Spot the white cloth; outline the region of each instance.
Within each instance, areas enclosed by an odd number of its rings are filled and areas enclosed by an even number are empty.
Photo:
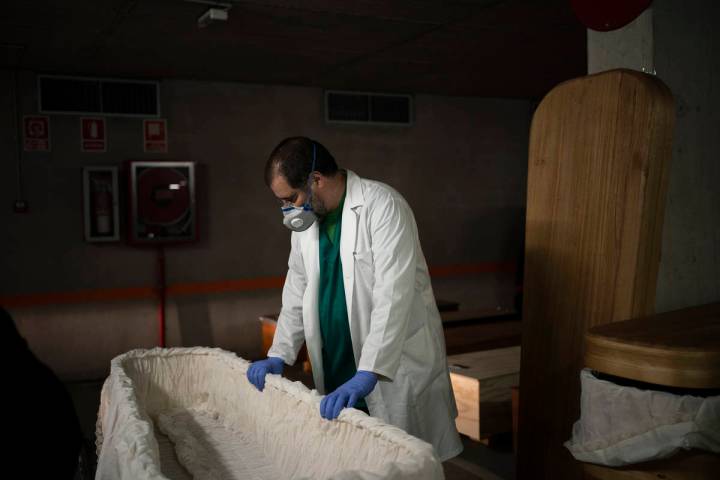
[[[175,348],[132,351],[113,359],[110,374],[103,387],[97,427],[98,457],[97,480],[161,480],[188,476],[170,477],[170,469],[160,464],[161,454],[154,431],[156,426],[173,441],[178,462],[197,480],[256,479],[261,480],[318,479],[346,480],[399,479],[443,479],[442,467],[430,445],[355,409],[345,409],[337,420],[328,421],[321,418],[319,412],[320,395],[297,382],[293,383],[276,375],[268,375],[264,392],[259,392],[246,378],[248,362],[220,349],[196,348]]]
[[[686,449],[695,448],[720,453],[720,396],[700,397],[685,395],[676,395],[664,392],[620,386],[608,381],[596,378],[587,368],[581,372],[581,418],[574,424],[572,438],[564,444],[575,458],[581,461],[614,467],[669,457],[681,448]]]
[[[385,184],[361,178],[348,170],[346,194],[342,215],[340,251],[350,331],[357,369],[373,372],[380,376],[380,381],[366,400],[370,414],[432,444],[441,460],[452,458],[463,450],[454,420],[457,412],[449,377],[442,326],[412,211],[400,194]],[[319,268],[318,222],[305,231],[292,233],[289,266],[282,297],[283,303],[273,343],[268,356],[280,357],[288,364],[293,365],[304,340],[307,345],[316,387],[320,393],[325,393],[318,308]]]

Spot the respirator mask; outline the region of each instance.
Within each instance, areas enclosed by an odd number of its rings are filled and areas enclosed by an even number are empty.
[[[312,198],[312,191],[311,187],[312,181],[312,173],[315,169],[316,157],[316,146],[313,141],[313,158],[311,170],[307,183],[307,194],[305,203],[299,207],[293,205],[289,205],[281,207],[283,215],[283,224],[292,231],[301,232],[307,230],[316,221],[317,217],[314,212],[311,204]]]

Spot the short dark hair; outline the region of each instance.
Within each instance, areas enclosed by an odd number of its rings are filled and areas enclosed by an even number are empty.
[[[303,188],[307,183],[308,178],[312,171],[313,155],[313,145],[315,149],[315,166],[313,170],[327,176],[332,176],[338,171],[338,167],[333,157],[323,145],[306,137],[291,137],[285,139],[277,145],[268,158],[265,168],[265,182],[269,187],[276,173],[282,175],[286,180],[291,188]]]

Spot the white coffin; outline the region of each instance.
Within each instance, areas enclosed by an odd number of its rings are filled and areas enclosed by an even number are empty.
[[[203,348],[175,348],[171,349],[133,350],[112,360],[110,375],[103,386],[97,426],[98,466],[96,480],[210,479],[214,480],[247,478],[260,480],[307,479],[443,479],[442,467],[430,445],[393,426],[388,425],[355,409],[345,409],[336,421],[323,420],[319,414],[319,404],[322,397],[301,384],[273,375],[268,375],[264,392],[257,391],[246,379],[248,362],[224,350]]]

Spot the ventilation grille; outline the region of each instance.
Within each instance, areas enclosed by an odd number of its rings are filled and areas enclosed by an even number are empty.
[[[369,93],[338,91],[325,91],[325,102],[326,122],[331,123],[384,125],[397,126],[408,126],[412,124],[413,114],[413,104],[411,95]]]
[[[99,114],[118,116],[140,116],[147,117],[159,116],[159,86],[157,82],[84,78],[41,75],[39,79],[39,103],[40,111],[44,113]]]

